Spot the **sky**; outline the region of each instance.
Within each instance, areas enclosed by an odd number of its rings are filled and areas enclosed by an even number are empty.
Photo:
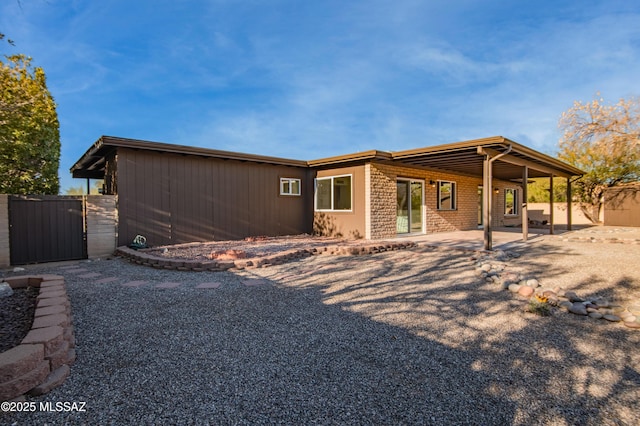
[[[122,137],[303,160],[309,160],[374,149],[396,151],[500,135],[550,155],[555,155],[560,134],[557,125],[560,115],[577,101],[587,102],[599,95],[610,103],[640,94],[640,2],[624,0],[501,0],[326,0],[2,0],[0,7],[0,32],[15,41],[14,47],[2,42],[0,54],[22,53],[32,57],[34,65],[45,69],[48,87],[57,104],[62,144],[60,174],[62,191],[85,183],[71,178],[69,169],[101,135]]]

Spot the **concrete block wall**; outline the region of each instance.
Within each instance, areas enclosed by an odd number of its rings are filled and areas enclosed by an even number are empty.
[[[117,196],[109,195],[87,195],[86,199],[87,252],[89,258],[95,258],[110,255],[115,252],[117,245],[117,227],[118,223],[117,200]]]

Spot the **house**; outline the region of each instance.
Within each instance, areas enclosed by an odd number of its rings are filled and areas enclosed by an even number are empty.
[[[197,241],[236,239],[258,235],[287,235],[305,233],[352,238],[383,239],[406,235],[485,228],[485,248],[491,248],[491,229],[498,226],[521,225],[526,239],[528,225],[525,182],[533,177],[566,178],[569,193],[571,178],[584,173],[565,163],[500,136],[397,152],[374,150],[309,161],[303,161],[103,136],[71,167],[74,178],[104,179],[104,194],[117,195],[119,219],[118,245],[128,245],[137,234],[144,235],[152,246]]]

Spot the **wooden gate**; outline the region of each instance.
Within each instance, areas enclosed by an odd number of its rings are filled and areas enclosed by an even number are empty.
[[[39,196],[13,196],[9,196],[10,256],[12,265],[69,260],[83,259],[87,258],[85,224],[83,210],[83,197]]]

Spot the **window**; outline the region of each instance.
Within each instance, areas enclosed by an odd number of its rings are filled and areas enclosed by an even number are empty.
[[[456,210],[456,183],[448,181],[438,181],[437,190],[437,206],[438,210]]]
[[[349,175],[324,178],[320,178],[316,179],[316,210],[319,211],[323,210],[328,211],[347,211],[351,210],[352,206],[351,191],[352,193],[352,176]]]
[[[280,195],[300,196],[301,186],[301,180],[294,178],[280,178]]]
[[[518,215],[518,189],[511,189],[507,188],[509,189],[505,189],[505,208],[504,215]]]

